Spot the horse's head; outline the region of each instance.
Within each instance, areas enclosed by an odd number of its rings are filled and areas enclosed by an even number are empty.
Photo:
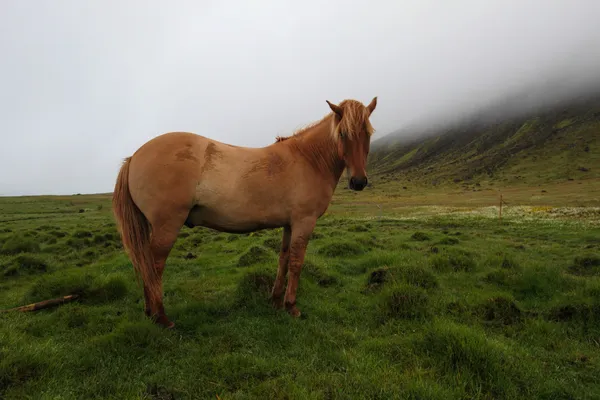
[[[377,103],[377,98],[376,96],[366,108],[362,103],[355,100],[345,100],[338,105],[327,102],[334,114],[333,131],[334,139],[338,146],[338,153],[341,159],[343,159],[345,166],[350,172],[349,188],[353,190],[360,191],[364,189],[367,185],[368,181],[366,170],[367,157],[370,149],[370,140],[374,130],[368,119],[376,107]]]

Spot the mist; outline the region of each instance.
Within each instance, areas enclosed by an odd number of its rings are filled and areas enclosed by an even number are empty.
[[[531,104],[587,90],[600,81],[600,3],[596,1],[523,1],[387,2],[309,1],[301,2],[181,1],[169,3],[139,0],[91,2],[68,0],[41,0],[34,2],[7,0],[0,3],[0,88],[0,195],[97,193],[112,191],[120,162],[151,138],[168,131],[185,130],[239,146],[259,147],[272,143],[277,135],[286,135],[330,112],[325,100],[337,102],[350,97],[366,103],[378,95],[378,106],[371,118],[377,138],[410,126],[437,123],[469,115],[484,106],[530,87],[548,88],[530,99]]]

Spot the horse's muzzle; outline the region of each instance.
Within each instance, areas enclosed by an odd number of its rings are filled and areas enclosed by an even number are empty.
[[[349,184],[349,189],[357,191],[361,191],[367,186],[368,182],[368,181],[367,177],[360,178],[352,177],[351,178]]]

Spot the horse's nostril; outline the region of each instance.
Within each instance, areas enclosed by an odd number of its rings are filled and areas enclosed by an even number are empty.
[[[361,178],[351,177],[349,183],[350,189],[360,191],[364,189],[367,186],[368,180],[366,177]]]

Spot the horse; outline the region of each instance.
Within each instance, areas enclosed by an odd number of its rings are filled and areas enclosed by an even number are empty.
[[[150,139],[123,161],[118,173],[113,194],[112,208],[123,247],[133,265],[136,279],[143,284],[145,315],[155,323],[167,328],[173,328],[175,324],[167,316],[164,309],[162,279],[167,258],[183,226],[191,227],[202,226],[216,231],[239,234],[268,229],[283,228],[276,278],[268,300],[278,309],[285,309],[293,318],[302,315],[296,304],[296,293],[307,246],[318,219],[326,212],[344,170],[350,171],[348,188],[361,192],[368,184],[366,166],[373,129],[369,119],[377,104],[377,96],[367,106],[356,100],[348,99],[336,104],[326,101],[331,111],[324,117],[287,137],[277,137],[275,142],[264,147],[241,147],[223,143],[191,132],[167,132]]]

